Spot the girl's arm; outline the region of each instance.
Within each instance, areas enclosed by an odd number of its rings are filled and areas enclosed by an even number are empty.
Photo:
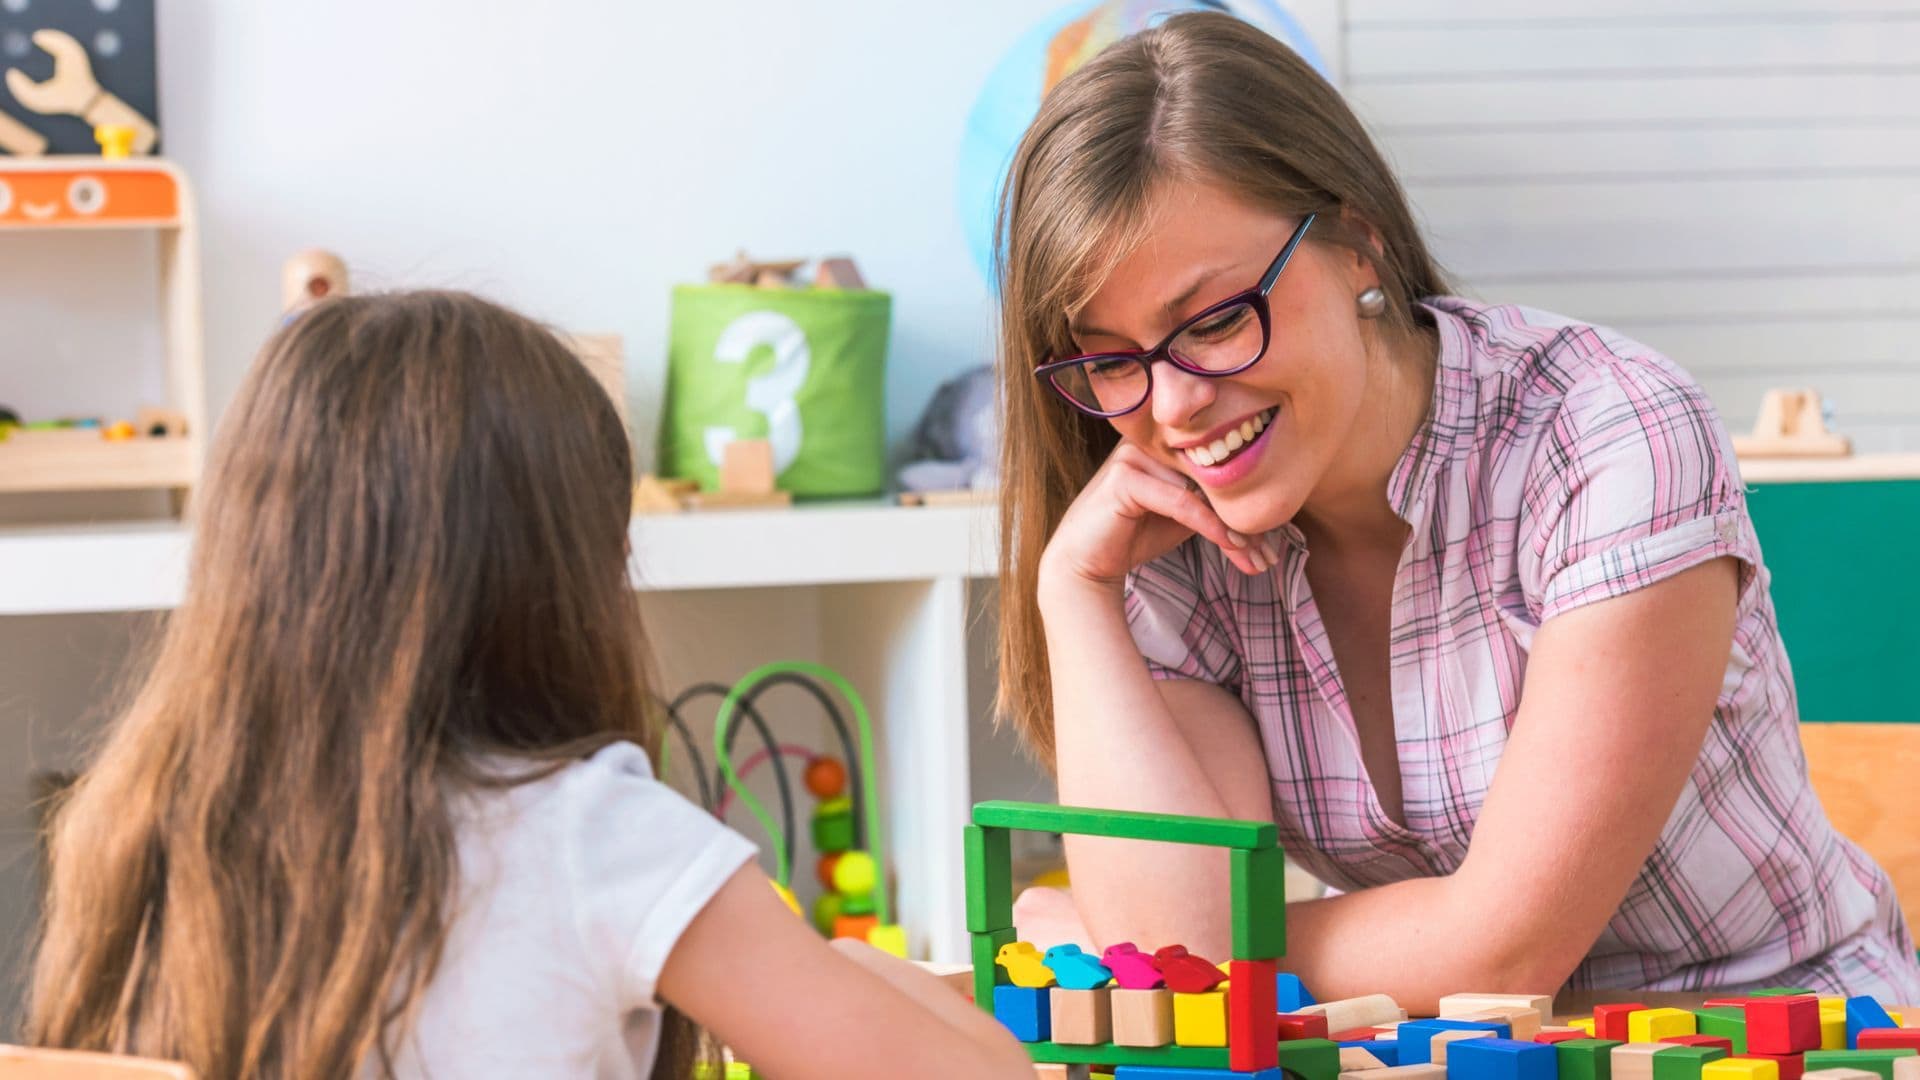
[[[1460,991],[1552,994],[1564,983],[1608,923],[1651,852],[1699,755],[1725,673],[1736,623],[1737,563],[1725,556],[1629,594],[1569,611],[1545,622],[1535,636],[1520,707],[1462,865],[1449,877],[1412,880],[1332,898],[1289,905],[1287,966],[1325,999],[1387,991],[1412,1011],[1431,1011],[1441,995]]]
[[[907,963],[870,950],[857,960],[829,945],[780,902],[764,875],[751,865],[736,872],[687,927],[667,958],[658,981],[659,995],[719,1038],[760,1073],[788,1080],[854,1080],[902,1076],[1033,1080],[1032,1062],[1007,1030],[933,977]]]

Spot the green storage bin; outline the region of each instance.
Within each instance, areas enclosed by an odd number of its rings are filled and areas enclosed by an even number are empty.
[[[865,496],[881,493],[886,485],[884,381],[890,322],[890,295],[879,290],[765,289],[742,285],[686,285],[673,290],[666,399],[660,437],[660,474],[694,480],[710,490],[716,487],[725,444],[734,439],[768,439],[773,446],[777,487],[801,497]]]

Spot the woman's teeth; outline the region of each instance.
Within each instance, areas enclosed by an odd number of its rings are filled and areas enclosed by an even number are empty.
[[[1224,436],[1207,445],[1187,448],[1183,452],[1196,464],[1209,467],[1225,463],[1263,431],[1278,410],[1274,407],[1247,420]]]

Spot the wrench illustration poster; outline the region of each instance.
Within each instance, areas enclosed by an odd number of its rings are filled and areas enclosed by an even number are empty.
[[[667,392],[660,440],[660,472],[714,485],[727,443],[737,439],[765,439],[771,444],[778,487],[799,496],[851,496],[877,494],[885,485],[884,381],[891,303],[886,293],[868,290],[769,290],[745,286],[683,286],[674,291]]]
[[[0,154],[35,156],[42,154],[97,154],[101,151],[84,110],[69,110],[64,103],[84,89],[86,102],[114,99],[156,127],[158,120],[155,0],[0,0],[0,71],[18,70],[34,87],[46,87],[35,100],[50,111],[40,111],[17,97],[0,78]],[[33,40],[35,34],[53,30],[77,43],[84,63],[76,65],[74,57],[58,58]],[[81,87],[81,81],[97,84],[97,88]]]

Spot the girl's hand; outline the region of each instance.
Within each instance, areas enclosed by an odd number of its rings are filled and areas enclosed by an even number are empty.
[[[1217,545],[1234,565],[1249,575],[1267,572],[1279,559],[1270,542],[1231,531],[1186,476],[1156,460],[1135,445],[1122,442],[1068,508],[1042,556],[1039,573],[1042,582],[1079,581],[1106,589],[1119,587],[1126,574],[1197,534]]]

